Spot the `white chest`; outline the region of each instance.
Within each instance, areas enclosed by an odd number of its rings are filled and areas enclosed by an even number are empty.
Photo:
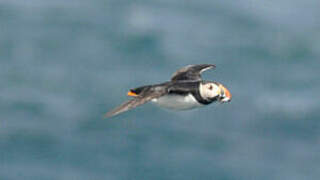
[[[190,94],[186,96],[176,95],[168,95],[155,99],[154,99],[151,101],[158,105],[165,108],[177,110],[185,110],[194,108],[203,106],[201,105],[203,104],[198,103],[196,99]]]

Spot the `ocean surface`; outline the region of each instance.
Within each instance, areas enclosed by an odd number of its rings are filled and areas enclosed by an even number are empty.
[[[172,180],[202,180],[207,179],[226,180],[320,180],[320,21],[319,0],[237,1],[202,0],[192,1],[166,0],[69,0],[0,0],[0,180]],[[125,101],[128,89],[143,85],[167,81],[173,72],[187,64],[216,63],[217,69],[203,73],[203,79],[221,82],[231,91],[233,98],[230,103],[213,105],[189,111],[178,112],[161,109],[150,103],[110,119],[103,119],[104,113]]]

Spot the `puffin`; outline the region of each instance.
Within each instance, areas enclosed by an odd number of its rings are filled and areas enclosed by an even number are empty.
[[[178,70],[172,75],[171,80],[163,83],[148,85],[143,86],[131,89],[127,94],[129,96],[133,98],[105,114],[105,117],[108,118],[115,116],[119,114],[137,107],[151,101],[161,107],[173,110],[187,110],[208,105],[215,102],[225,103],[231,101],[232,96],[229,90],[225,86],[218,82],[214,81],[207,81],[202,79],[201,73],[207,70],[216,68],[215,64],[200,64],[196,65],[189,65],[182,68]]]

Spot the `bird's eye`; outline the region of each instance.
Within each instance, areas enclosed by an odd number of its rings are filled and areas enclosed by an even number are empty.
[[[209,87],[209,90],[212,90],[213,88],[213,86],[211,84]]]

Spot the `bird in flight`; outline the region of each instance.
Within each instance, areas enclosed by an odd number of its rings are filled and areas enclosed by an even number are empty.
[[[228,89],[219,82],[202,80],[201,73],[207,70],[215,68],[216,66],[212,64],[201,64],[197,65],[189,65],[182,68],[175,72],[172,77],[170,81],[158,84],[150,85],[143,86],[136,88],[130,90],[127,95],[133,97],[133,99],[129,100],[118,107],[112,110],[105,114],[105,117],[111,117],[119,114],[151,101],[160,106],[165,108],[177,110],[186,110],[208,105],[214,102],[220,102],[222,103],[231,101],[232,96]]]

